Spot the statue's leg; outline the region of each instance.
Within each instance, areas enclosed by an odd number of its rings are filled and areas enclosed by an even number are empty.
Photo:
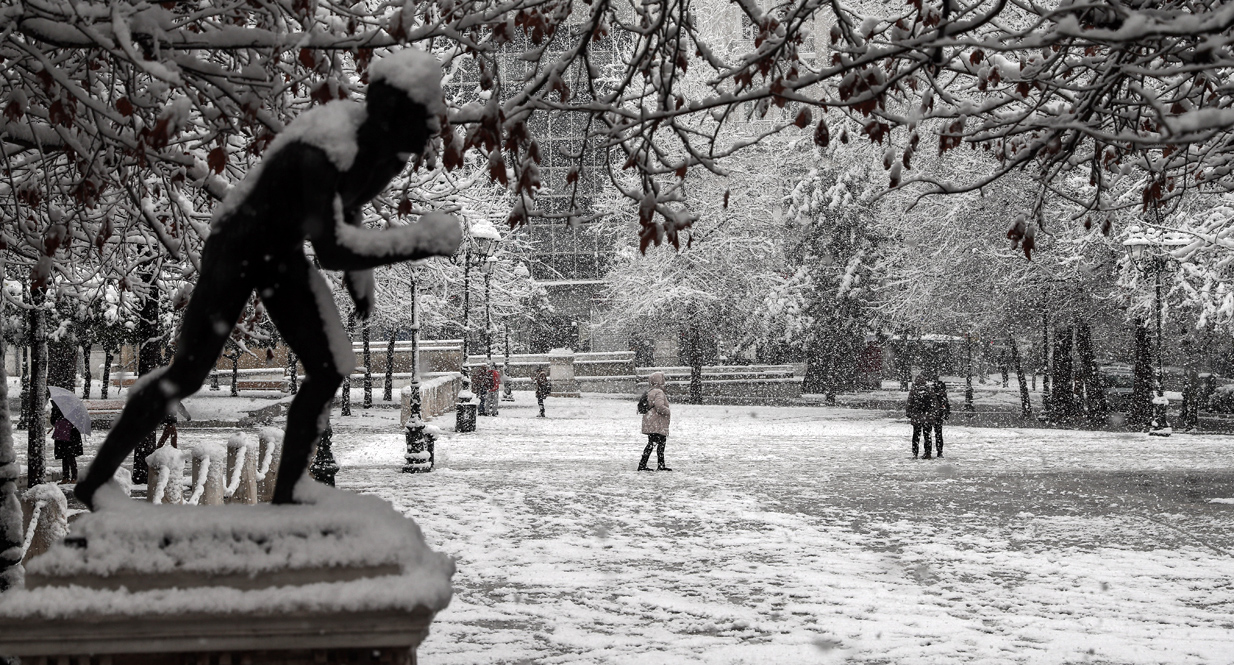
[[[89,467],[85,477],[75,488],[75,495],[88,506],[92,506],[93,492],[110,479],[143,437],[151,433],[166,416],[175,401],[196,392],[213,366],[252,291],[249,281],[240,267],[222,259],[219,251],[213,251],[208,243],[202,260],[203,271],[184,314],[173,360],[160,377],[143,385],[128,397],[124,408]]]
[[[295,486],[308,466],[309,457],[325,426],[327,411],[345,373],[350,373],[354,367],[351,345],[334,304],[330,288],[317,270],[302,255],[284,262],[279,271],[277,281],[258,290],[270,316],[304,369],[305,376],[289,409],[273,503],[292,503]]]

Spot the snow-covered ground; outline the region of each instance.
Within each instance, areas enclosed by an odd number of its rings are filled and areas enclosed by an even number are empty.
[[[395,410],[375,409],[333,419],[339,486],[382,495],[419,522],[431,546],[458,558],[454,601],[438,617],[420,653],[422,663],[902,663],[1005,662],[1234,663],[1234,505],[1208,500],[1234,497],[1234,437],[1199,434],[1149,440],[1145,435],[1022,429],[949,428],[944,460],[912,460],[904,424],[869,411],[807,407],[675,406],[668,452],[671,474],[634,471],[643,443],[632,398],[549,399],[547,419],[537,419],[528,393],[495,418],[481,418],[476,434],[451,435],[438,446],[438,468],[430,474],[402,474],[403,444]],[[228,430],[181,430],[182,444],[203,437],[225,441]],[[452,414],[436,423],[448,430]]]
[[[335,428],[340,486],[383,495],[420,522],[432,546],[457,556],[456,596],[421,649],[424,663],[620,663],[1015,662],[1234,663],[1234,506],[1205,501],[1234,495],[1234,437],[1180,435],[1164,440],[1135,435],[1037,430],[951,429],[942,462],[910,459],[905,424],[860,411],[811,408],[676,406],[667,455],[673,473],[634,472],[642,445],[633,401],[599,397],[549,401],[549,419],[536,419],[527,395],[496,418],[481,418],[479,433],[450,438],[441,445],[438,470],[426,475],[401,474],[402,444],[398,431],[372,431],[384,413],[339,420]]]

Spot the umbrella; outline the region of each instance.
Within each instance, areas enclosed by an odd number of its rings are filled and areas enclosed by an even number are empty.
[[[64,416],[69,421],[85,436],[91,434],[91,419],[86,406],[83,401],[71,391],[57,386],[49,386],[50,398],[57,405]]]

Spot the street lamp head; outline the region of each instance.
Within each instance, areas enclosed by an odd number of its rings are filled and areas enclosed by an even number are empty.
[[[1149,243],[1148,239],[1141,237],[1135,237],[1124,241],[1123,245],[1132,261],[1138,261],[1143,257],[1145,249]]]
[[[487,220],[481,220],[470,225],[470,232],[472,237],[476,242],[478,253],[481,258],[487,258],[495,254],[498,244],[501,240],[500,232]]]
[[[497,258],[493,256],[489,256],[482,262],[481,267],[482,273],[487,275],[492,273],[497,262]]]

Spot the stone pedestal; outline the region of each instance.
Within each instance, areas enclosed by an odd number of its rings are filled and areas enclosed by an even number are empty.
[[[574,372],[574,353],[571,349],[560,348],[551,350],[548,354],[549,366],[549,378],[552,384],[552,397],[580,397],[581,393]]]
[[[92,663],[115,665],[207,663],[388,663],[399,665],[415,662],[415,649],[426,635],[433,616],[450,602],[453,562],[427,548],[417,527],[382,500],[321,487],[303,480],[296,490],[296,506],[155,506],[126,499],[117,488],[106,486],[96,496],[97,511],[74,521],[67,538],[27,564],[26,587],[0,594],[0,657],[20,657],[24,663]]]

